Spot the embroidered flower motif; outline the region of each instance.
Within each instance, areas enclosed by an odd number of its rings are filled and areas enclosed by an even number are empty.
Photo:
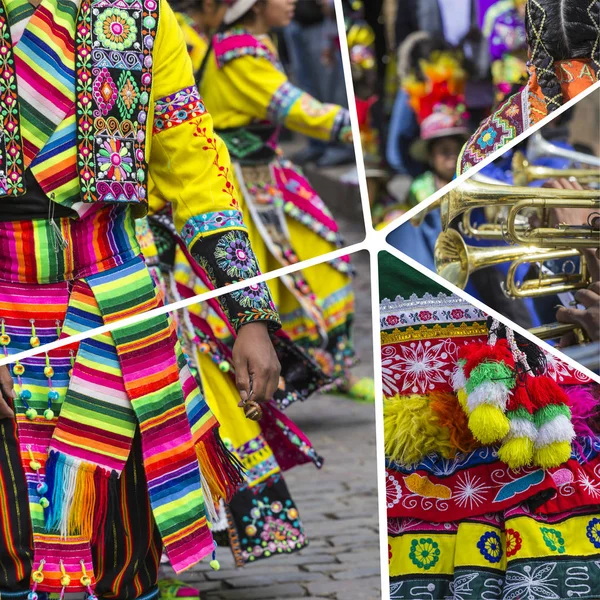
[[[522,539],[518,531],[509,528],[506,531],[506,553],[507,557],[514,556],[521,549],[522,545]]]
[[[94,81],[92,89],[92,94],[98,106],[98,108],[103,115],[107,115],[110,110],[114,105],[117,98],[118,92],[117,88],[108,69],[102,68]]]
[[[484,557],[487,560],[492,563],[496,563],[500,562],[503,553],[502,550],[502,546],[500,538],[496,532],[492,531],[488,531],[481,536],[477,544],[480,552]]]
[[[437,543],[430,538],[420,538],[419,540],[413,539],[411,543],[411,547],[409,557],[412,563],[419,568],[428,570],[434,566],[439,561],[439,557],[441,552]]]
[[[464,311],[461,309],[453,309],[450,314],[451,314],[451,318],[457,320],[462,319],[464,316]]]
[[[113,8],[109,8],[101,13],[97,18],[95,25],[95,33],[99,41],[103,46],[112,50],[123,50],[131,47],[136,39],[136,35],[138,30],[134,19],[124,10]]]
[[[386,321],[388,325],[393,326],[397,325],[400,321],[399,317],[395,315],[390,315],[386,317]]]
[[[256,262],[248,240],[246,235],[238,231],[230,231],[222,236],[217,245],[214,254],[217,264],[229,277],[246,279],[254,276],[258,274]]]
[[[269,304],[269,291],[265,284],[255,284],[241,290],[231,292],[232,298],[242,306],[246,308],[262,308]]]
[[[540,531],[542,534],[544,542],[548,548],[559,553],[565,553],[564,539],[560,531],[551,528],[541,527]]]
[[[101,172],[105,173],[110,178],[116,181],[121,181],[128,178],[126,177],[131,174],[133,162],[130,156],[127,147],[118,140],[112,138],[103,142],[99,152],[98,161]]]
[[[433,315],[430,311],[420,311],[418,316],[421,321],[428,321],[432,319]]]
[[[481,133],[480,137],[478,138],[477,142],[481,149],[492,146],[495,142],[497,136],[497,132],[494,128],[490,127]]]
[[[120,112],[124,118],[130,118],[132,115],[137,105],[139,99],[140,93],[136,83],[131,74],[131,73],[124,71],[118,79],[119,96],[117,102]]]
[[[533,600],[560,600],[558,593],[557,578],[551,577],[557,565],[556,563],[546,563],[534,568],[529,565],[523,566],[523,574],[515,570],[507,570],[503,598],[514,600],[520,599]]]
[[[596,548],[600,548],[600,518],[592,518],[589,522],[586,528],[586,534],[589,540],[594,546]]]

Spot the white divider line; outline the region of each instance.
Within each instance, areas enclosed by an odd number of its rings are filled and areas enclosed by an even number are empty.
[[[91,337],[109,332],[113,330],[129,326],[162,314],[173,312],[179,309],[230,293],[256,284],[269,281],[296,271],[365,249],[366,242],[352,245],[318,257],[307,260],[301,263],[281,268],[268,273],[259,275],[209,292],[185,299],[106,325],[27,350],[20,353],[0,358],[0,366],[12,363],[81,341]]]
[[[494,310],[437,274],[424,267],[416,261],[393,247],[388,245],[386,250],[401,260],[446,288],[453,293],[462,298],[488,315],[493,317],[532,342],[546,350],[555,357],[565,362],[574,369],[583,373],[594,381],[600,383],[600,376],[595,374],[590,370],[584,367],[563,353],[531,333],[526,329]]]
[[[437,200],[451,191],[460,184],[473,176],[485,167],[499,158],[506,152],[527,139],[531,135],[550,122],[564,112],[572,107],[587,96],[600,88],[600,82],[596,82],[586,90],[582,92],[572,99],[512,140],[493,153],[488,157],[459,176],[454,179],[448,184],[427,199],[405,213],[397,219],[380,230],[380,234],[385,236],[420,213]]]

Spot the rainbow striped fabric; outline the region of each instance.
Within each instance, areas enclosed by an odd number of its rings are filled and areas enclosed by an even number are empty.
[[[81,0],[44,0],[33,13],[14,48],[15,64],[19,97],[25,168],[29,166],[61,123],[69,113],[74,115],[75,103],[75,31],[78,7]]]

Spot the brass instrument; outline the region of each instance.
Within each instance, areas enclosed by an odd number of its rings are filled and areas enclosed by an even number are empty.
[[[522,152],[516,152],[513,157],[512,164],[513,181],[516,186],[526,186],[535,181],[548,179],[567,178],[575,178],[581,184],[600,182],[600,170],[591,168],[587,169],[576,168],[558,169],[531,165]]]
[[[526,254],[513,261],[508,270],[506,281],[503,286],[504,291],[507,296],[513,298],[538,297],[550,294],[557,294],[587,287],[590,281],[587,264],[580,252],[576,250],[556,250],[547,252],[542,256],[531,256]],[[538,277],[519,282],[516,278],[516,271],[521,265],[529,263],[539,263],[557,259],[574,258],[580,256],[579,267],[577,271],[552,274],[544,273],[540,267]]]
[[[587,336],[580,326],[573,324],[556,322],[529,329],[529,332],[543,340],[552,340],[557,339],[570,332],[574,333],[579,344],[586,343],[588,340]]]
[[[441,199],[440,212],[443,230],[447,231],[450,222],[466,211],[476,208],[496,209],[507,205],[510,207],[505,224],[507,238],[514,243],[530,246],[547,247],[568,247],[572,248],[595,247],[600,239],[600,233],[587,226],[562,226],[555,228],[541,228],[531,229],[524,227],[521,212],[525,210],[562,207],[583,208],[592,210],[600,208],[600,190],[564,190],[501,185],[490,185],[467,180]]]
[[[462,289],[466,287],[469,278],[472,273],[482,268],[520,259],[525,255],[532,260],[545,261],[549,251],[533,247],[526,248],[514,246],[506,246],[483,248],[468,246],[456,230],[450,229],[448,231],[441,233],[436,242],[434,250],[434,259],[436,271],[449,282]]]
[[[570,161],[574,163],[585,164],[593,167],[600,168],[600,158],[596,156],[569,149],[563,148],[545,140],[539,131],[530,136],[527,145],[527,155],[532,162],[541,157],[559,157]]]

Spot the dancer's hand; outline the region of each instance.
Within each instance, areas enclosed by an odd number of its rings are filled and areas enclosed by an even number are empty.
[[[243,404],[248,400],[252,383],[252,400],[260,403],[269,401],[277,389],[281,367],[268,332],[268,326],[264,323],[257,322],[246,324],[240,328],[233,349],[233,362],[236,378],[236,384]]]
[[[592,341],[596,341],[600,340],[600,282],[596,281],[589,288],[578,290],[575,294],[575,299],[577,303],[583,305],[585,309],[570,308],[564,307],[559,308],[556,314],[557,321],[564,323],[570,323],[578,325],[584,330]],[[572,336],[565,336],[561,342],[561,347],[569,345],[572,340]]]
[[[5,398],[15,399],[16,395],[14,389],[14,383],[8,366],[5,365],[0,367],[0,386],[1,390],[0,405],[0,419],[10,418],[14,418],[14,412],[11,408]]]

